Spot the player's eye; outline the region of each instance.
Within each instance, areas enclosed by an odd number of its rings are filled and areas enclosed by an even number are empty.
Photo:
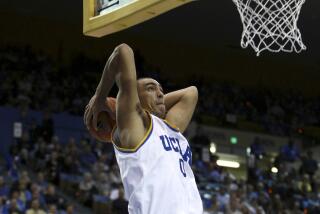
[[[154,87],[148,87],[147,90],[148,91],[150,92],[154,90]]]

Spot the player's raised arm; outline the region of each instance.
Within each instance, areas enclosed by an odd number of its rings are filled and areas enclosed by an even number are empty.
[[[96,126],[97,115],[106,108],[104,103],[115,81],[119,89],[117,97],[117,104],[116,117],[117,125],[120,136],[119,146],[126,148],[134,148],[138,144],[145,134],[145,125],[147,126],[148,121],[147,116],[141,109],[140,103],[137,90],[136,72],[134,60],[134,55],[132,50],[127,44],[122,44],[117,46],[107,62],[102,75],[101,79],[94,96],[88,105],[85,115],[85,122],[88,127],[90,120],[93,116],[93,121]]]
[[[164,96],[165,105],[168,110],[168,111],[166,115],[166,120],[179,128],[180,132],[184,132],[188,125],[193,115],[198,98],[198,91],[196,87],[192,86],[187,88],[179,90],[169,93]]]

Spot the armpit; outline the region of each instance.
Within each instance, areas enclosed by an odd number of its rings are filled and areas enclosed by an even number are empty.
[[[113,133],[112,138],[113,143],[117,145],[118,146],[120,146],[120,141],[121,143],[120,138],[120,133],[117,127],[116,127]]]

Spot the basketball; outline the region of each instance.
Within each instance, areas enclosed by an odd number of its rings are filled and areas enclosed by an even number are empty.
[[[108,105],[114,115],[114,117],[111,117],[110,113],[105,111],[100,113],[98,116],[97,125],[98,130],[94,130],[94,126],[92,123],[94,121],[91,121],[91,127],[90,125],[89,131],[91,135],[92,136],[96,139],[102,142],[111,142],[111,137],[112,131],[116,123],[115,116],[116,112],[116,99],[112,97],[108,97],[106,100],[105,104]]]

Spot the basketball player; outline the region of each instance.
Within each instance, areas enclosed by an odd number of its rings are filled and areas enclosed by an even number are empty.
[[[156,80],[150,78],[136,79],[136,73],[133,50],[127,45],[121,43],[114,51],[107,62],[95,94],[87,105],[84,117],[85,123],[89,129],[91,119],[97,130],[97,115],[102,111],[111,111],[105,107],[105,100],[115,81],[119,89],[116,105],[116,118],[117,126],[114,130],[112,135],[116,158],[119,166],[126,197],[129,201],[128,210],[130,214],[203,214],[202,203],[191,167],[192,155],[188,142],[182,134],[188,126],[194,111],[198,97],[197,89],[193,86],[166,94],[165,95],[161,86]]]

